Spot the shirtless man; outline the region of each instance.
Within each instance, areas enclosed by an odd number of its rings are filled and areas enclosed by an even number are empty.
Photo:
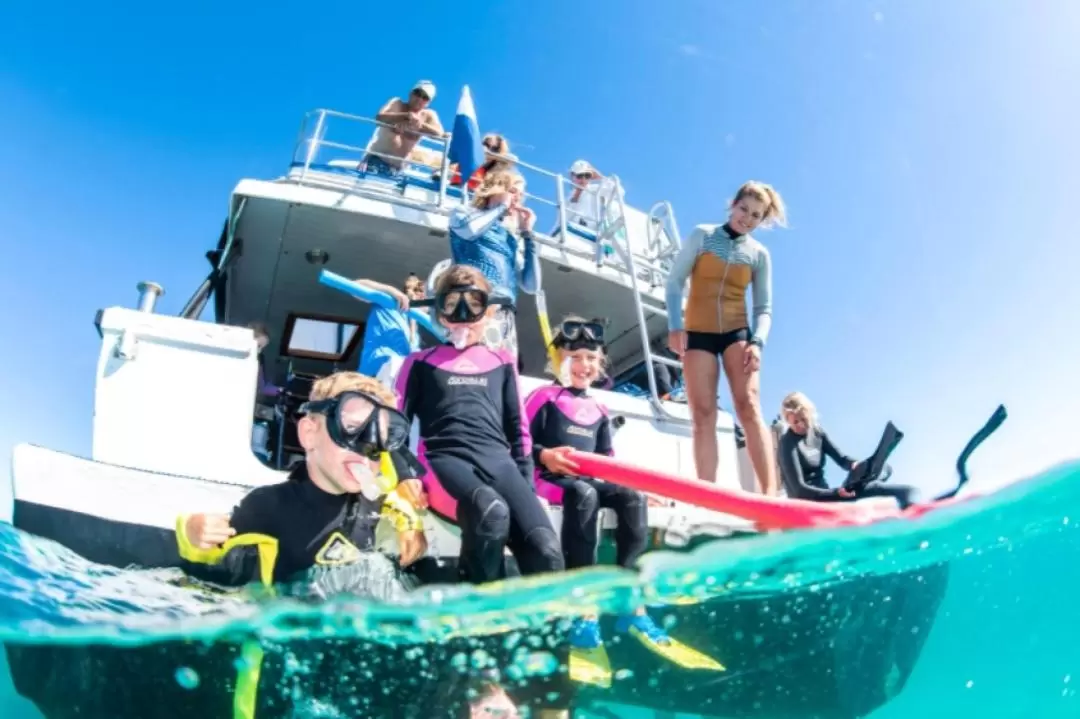
[[[435,96],[436,88],[430,81],[420,80],[409,94],[407,102],[396,97],[387,102],[376,115],[376,120],[383,124],[378,127],[374,138],[362,162],[368,172],[394,177],[400,173],[406,158],[417,145],[422,135],[442,137],[445,133],[436,112],[428,107]]]

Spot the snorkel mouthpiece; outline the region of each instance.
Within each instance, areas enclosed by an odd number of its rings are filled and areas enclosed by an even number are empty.
[[[465,349],[468,343],[470,327],[464,326],[455,326],[449,331],[449,335],[451,342],[455,348],[460,351]]]

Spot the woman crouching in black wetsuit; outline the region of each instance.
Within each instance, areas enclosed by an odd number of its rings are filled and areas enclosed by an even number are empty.
[[[621,486],[578,474],[578,468],[567,455],[573,450],[613,456],[612,427],[606,408],[587,391],[603,374],[604,354],[604,324],[600,321],[587,321],[577,316],[562,321],[553,339],[558,365],[552,369],[557,377],[555,383],[535,389],[526,399],[525,410],[533,443],[533,457],[537,466],[536,486],[539,496],[563,507],[562,548],[567,570],[597,564],[599,512],[603,507],[613,510],[617,518],[616,539],[617,564],[630,569],[647,546],[647,499],[643,494]],[[654,642],[670,641],[665,632],[642,609],[638,613],[622,617],[617,624],[619,631],[631,630]],[[571,635],[571,645],[577,648],[595,648],[602,644],[599,624],[594,616],[576,622]]]
[[[815,405],[802,392],[792,392],[782,400],[781,411],[788,428],[779,438],[779,461],[782,479],[789,498],[819,501],[849,501],[872,497],[892,497],[903,508],[913,503],[916,489],[909,486],[889,483],[876,479],[860,486],[857,490],[851,491],[842,487],[830,488],[825,480],[824,466],[826,455],[845,469],[853,472],[860,463],[839,451],[819,424]]]
[[[481,343],[485,328],[497,305],[505,305],[507,300],[490,296],[491,286],[478,269],[456,264],[443,273],[436,284],[434,305],[440,322],[447,328],[452,343],[409,354],[398,376],[397,389],[402,411],[409,421],[419,419],[420,446],[416,453],[423,456],[435,476],[427,478],[431,508],[453,519],[454,513],[461,530],[460,568],[464,579],[475,584],[501,579],[504,549],[509,547],[523,575],[563,570],[564,560],[551,522],[533,487],[531,443],[520,398],[515,357],[505,350],[493,350]]]

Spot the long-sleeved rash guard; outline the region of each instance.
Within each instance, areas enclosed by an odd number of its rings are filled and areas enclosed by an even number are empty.
[[[733,233],[726,226],[699,225],[685,241],[675,259],[667,280],[665,294],[669,329],[720,334],[744,328],[752,328],[753,338],[765,344],[771,325],[772,297],[770,256],[766,248],[750,236]],[[753,325],[748,321],[746,307],[746,289],[752,285]],[[682,304],[683,289],[689,277],[690,285],[684,320]]]
[[[494,294],[506,297],[516,302],[518,288],[529,294],[534,294],[539,288],[541,275],[540,266],[531,233],[524,233],[524,264],[518,268],[518,238],[501,223],[509,209],[506,204],[485,210],[458,207],[450,214],[449,225],[451,256],[454,264],[463,264],[477,268],[491,282]]]

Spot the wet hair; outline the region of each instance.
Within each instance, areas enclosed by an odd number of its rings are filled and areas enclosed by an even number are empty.
[[[445,293],[455,287],[473,286],[491,294],[491,285],[481,271],[469,265],[457,264],[449,267],[441,274],[435,284],[435,294]]]
[[[397,400],[394,393],[377,380],[368,376],[352,371],[344,371],[332,374],[317,380],[312,386],[309,398],[312,401],[327,399],[332,399],[346,392],[360,392],[368,395],[390,407],[397,407]]]
[[[468,719],[471,715],[471,704],[476,701],[487,697],[502,689],[496,673],[492,670],[486,669],[481,671],[479,676],[454,673],[440,684],[436,691],[436,705],[447,713],[440,715],[456,719]]]
[[[761,226],[767,228],[774,226],[787,227],[786,209],[782,198],[778,192],[770,185],[756,181],[748,181],[739,188],[731,202],[732,207],[741,200],[748,197],[762,202],[765,206]]]

